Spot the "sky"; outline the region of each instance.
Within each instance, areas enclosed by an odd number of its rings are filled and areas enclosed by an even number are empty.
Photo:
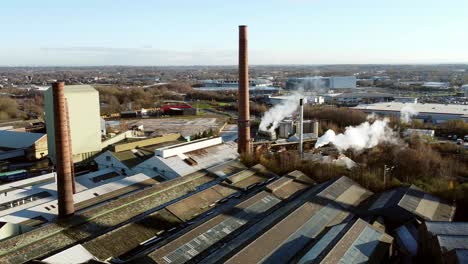
[[[2,1],[0,8],[0,66],[82,66],[115,65],[155,66],[166,65],[237,65],[238,37],[238,25],[248,25],[250,64],[337,64],[468,63],[468,0],[264,0],[190,0],[40,0]]]

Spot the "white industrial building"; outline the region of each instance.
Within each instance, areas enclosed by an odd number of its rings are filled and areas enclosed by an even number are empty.
[[[101,150],[101,125],[99,99],[99,93],[95,88],[89,85],[68,85],[64,87],[64,92],[68,107],[73,159],[74,162],[79,162],[88,159]],[[55,161],[55,142],[54,119],[52,88],[49,88],[45,93],[45,113],[49,155],[52,161]]]
[[[414,118],[422,120],[426,122],[437,123],[441,123],[445,122],[449,120],[463,120],[468,123],[468,105],[446,104],[410,104],[395,102],[385,102],[383,103],[378,103],[363,105],[359,105],[353,108],[370,114],[373,113],[380,115],[389,116],[400,116],[403,107],[411,107],[414,111],[418,113]]]
[[[331,93],[323,94],[324,99],[325,103],[329,104],[349,106],[355,106],[362,103],[367,103],[386,102],[394,100],[394,94],[378,93],[367,93],[363,92],[357,93],[352,92],[350,93]]]
[[[306,93],[309,90],[319,90],[342,89],[352,89],[356,88],[356,84],[357,80],[355,76],[333,76],[329,77],[316,76],[312,77],[301,77],[299,78],[295,77],[289,78],[286,82],[286,89],[294,90],[303,88]]]
[[[199,170],[208,168],[221,163],[239,158],[237,151],[237,146],[234,142],[223,143],[221,136],[213,138],[203,139],[158,148],[151,150],[151,147],[140,148],[122,152],[114,152],[109,150],[101,154],[94,159],[100,169],[113,168],[128,174],[143,173],[151,177],[159,176],[165,179],[170,179],[187,175]]]
[[[434,89],[448,89],[449,87],[449,83],[445,82],[424,82],[422,85],[422,87]]]
[[[325,102],[325,98],[323,96],[313,95],[305,95],[307,105],[308,104],[322,104]],[[268,98],[268,102],[272,105],[276,105],[285,102],[291,98],[291,96],[269,96]]]

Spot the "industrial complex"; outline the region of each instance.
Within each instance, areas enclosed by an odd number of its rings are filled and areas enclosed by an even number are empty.
[[[451,120],[468,120],[467,105],[418,103],[402,96],[397,102],[392,94],[365,95],[356,92],[326,97],[316,94],[274,97],[267,97],[272,108],[279,110],[254,125],[255,116],[251,114],[252,94],[267,89],[273,84],[266,79],[249,79],[247,26],[241,25],[239,29],[238,80],[204,81],[205,90],[224,88],[237,90],[236,115],[218,119],[219,111],[210,108],[206,117],[198,118],[198,108],[184,102],[170,102],[158,109],[120,112],[101,119],[99,91],[91,85],[67,85],[62,81],[56,81],[45,92],[45,133],[22,132],[11,130],[0,130],[0,160],[23,158],[29,162],[50,160],[51,171],[37,172],[33,175],[25,170],[6,173],[0,179],[8,183],[0,185],[0,263],[10,264],[23,263],[61,264],[96,263],[174,264],[191,263],[426,263],[460,264],[468,262],[468,222],[455,222],[457,207],[453,201],[440,198],[414,185],[397,184],[386,176],[393,169],[382,163],[384,188],[372,189],[370,183],[353,173],[327,178],[311,178],[305,169],[316,169],[305,166],[281,174],[262,163],[262,155],[281,155],[292,149],[298,160],[288,159],[285,163],[305,164],[310,161],[325,163],[320,173],[327,174],[333,165],[340,165],[340,173],[357,165],[341,145],[345,137],[357,134],[356,130],[336,135],[336,144],[330,139],[321,150],[318,145],[330,132],[321,132],[322,120],[304,117],[304,109],[308,103],[315,105],[331,102],[349,105],[368,114],[400,116],[404,107],[412,106],[414,118],[429,123],[442,123]],[[356,76],[287,78],[285,90],[292,90],[300,86],[306,90],[356,89]],[[410,129],[409,134],[428,134],[434,137],[433,131]],[[360,128],[379,129],[366,121]],[[259,156],[252,165],[247,158]],[[353,138],[352,146],[362,144]]]

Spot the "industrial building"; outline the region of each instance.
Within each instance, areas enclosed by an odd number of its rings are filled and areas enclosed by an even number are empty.
[[[381,102],[388,102],[393,101],[395,96],[393,94],[379,93],[328,93],[326,94],[322,94],[325,103],[329,104],[345,106],[356,106],[360,104],[367,104]]]
[[[379,103],[359,105],[353,108],[370,114],[373,113],[384,116],[393,116],[400,117],[403,107],[411,107],[418,114],[413,117],[416,119],[423,120],[424,122],[435,123],[442,123],[451,120],[463,120],[468,123],[468,106],[464,105],[450,104],[424,104],[420,103],[416,104],[408,104],[396,102],[387,102],[383,103]]]
[[[268,96],[265,100],[267,103],[274,106],[275,105],[283,103],[291,98],[290,96]],[[318,104],[322,104],[325,102],[325,98],[323,96],[311,95],[305,95],[306,101],[307,104],[311,104],[314,105]]]
[[[251,154],[247,38],[247,26],[239,26],[239,97],[238,142],[224,142],[222,137],[213,137],[182,143],[181,134],[166,134],[160,137],[140,139],[129,138],[126,132],[96,145],[106,150],[93,159],[100,170],[79,176],[74,174],[72,155],[82,161],[97,152],[87,149],[73,150],[72,119],[71,112],[77,109],[68,105],[77,98],[68,99],[63,82],[54,83],[51,93],[53,123],[54,145],[57,172],[1,186],[0,219],[0,243],[0,263],[22,263],[29,262],[50,263],[149,263],[354,263],[407,262],[406,252],[420,258],[429,249],[434,258],[425,262],[456,263],[467,262],[467,223],[452,223],[455,207],[413,186],[406,186],[375,194],[346,176],[338,177],[319,183],[298,170],[278,176],[260,164],[248,167],[239,161],[240,154]],[[284,120],[279,133],[293,139],[299,137],[300,152],[306,133],[318,135],[318,122],[303,122],[303,99],[300,99],[299,126],[295,130],[293,120]],[[89,87],[83,88],[83,94],[95,94]],[[338,80],[335,86],[345,86],[345,80]],[[125,143],[118,143],[120,138],[127,138]],[[95,129],[93,124],[85,129]],[[100,139],[100,125],[97,130]]]
[[[23,157],[26,159],[31,161],[41,159],[46,157],[48,153],[47,138],[47,134],[24,132],[20,132],[8,130],[0,130],[0,160],[4,160],[14,158]]]
[[[426,220],[433,221],[452,221],[455,213],[455,207],[444,201],[425,192],[413,185],[410,186],[397,188],[377,195],[373,197],[372,201],[365,209],[366,212],[370,214],[382,216],[390,223],[397,224],[403,224],[408,221],[415,218],[422,221]]]
[[[381,202],[381,195],[375,195],[347,177],[341,177],[318,184],[297,170],[281,177],[270,172],[260,165],[247,168],[237,161],[230,161],[188,175],[160,182],[141,179],[135,183],[134,191],[120,189],[108,190],[114,186],[122,186],[134,177],[143,177],[143,173],[132,177],[95,175],[91,177],[77,178],[81,186],[99,177],[108,183],[75,194],[77,215],[66,227],[53,224],[44,225],[24,234],[0,242],[0,263],[19,263],[34,259],[50,260],[71,258],[101,261],[136,263],[291,263],[377,263],[389,258],[401,257],[399,252],[395,257],[393,233],[377,222],[368,222],[373,218],[362,214],[362,208]],[[434,197],[424,195],[412,214],[423,223],[430,218],[441,220],[447,219],[439,216],[445,205],[436,202]],[[425,242],[438,241],[435,245],[446,259],[461,259],[466,249],[457,234],[451,241],[452,249],[446,249],[449,234],[439,234],[437,240],[427,238]],[[415,188],[409,188],[400,200],[386,193],[385,210],[372,212],[387,217],[386,210],[400,218],[407,206],[399,211],[391,208],[390,204],[414,204],[405,200],[412,199],[420,193],[410,193]],[[54,212],[54,200],[36,206],[51,208],[43,216]],[[467,229],[459,223],[453,223],[454,227],[463,229],[457,232],[461,237]],[[88,199],[78,198],[88,193]],[[20,223],[30,225],[32,220]],[[394,189],[393,193],[400,193],[400,189]],[[30,243],[32,238],[38,243]],[[440,262],[445,263],[464,263],[460,262]],[[31,207],[28,211],[37,210]]]
[[[304,89],[305,92],[312,90],[317,90],[317,91],[321,90],[340,89],[355,89],[357,80],[355,76],[336,76],[326,77],[317,76],[313,77],[293,77],[289,78],[286,82],[286,89],[291,90]]]
[[[424,82],[422,85],[422,87],[426,88],[435,89],[444,89],[444,90],[449,88],[450,86],[451,85],[447,82]]]
[[[72,154],[74,162],[79,162],[84,160],[88,160],[95,154],[101,151],[101,124],[100,117],[99,94],[97,90],[91,86],[87,85],[68,85],[64,87],[64,93],[68,110],[68,114],[70,135],[70,139],[73,153]],[[55,162],[56,157],[55,152],[55,138],[54,103],[53,99],[52,88],[49,88],[45,93],[45,114],[49,155],[50,159]]]
[[[152,177],[159,176],[165,179],[170,179],[182,176],[231,160],[238,158],[235,144],[231,143],[223,143],[222,138],[220,137],[196,140],[191,142],[176,142],[180,135],[176,134],[174,135],[168,135],[149,140],[151,145],[147,146],[135,142],[130,144],[130,147],[121,147],[117,144],[112,150],[108,150],[98,156],[94,159],[100,169],[113,168],[129,175],[139,173],[143,173]]]
[[[249,93],[253,95],[265,95],[278,94],[282,90],[280,87],[276,87],[272,86],[273,84],[271,80],[265,79],[249,79],[248,84]],[[239,89],[239,80],[204,80],[201,87],[192,88],[197,91],[234,91]]]
[[[420,225],[419,232],[418,246],[419,250],[419,260],[439,264],[459,264],[468,262],[468,222],[439,222],[427,221]]]

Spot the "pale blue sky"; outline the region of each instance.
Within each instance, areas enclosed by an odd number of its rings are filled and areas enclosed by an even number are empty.
[[[0,65],[206,65],[223,64],[232,65],[237,63],[237,47],[238,25],[246,23],[249,27],[250,64],[331,64],[354,63],[468,63],[468,0],[272,0],[268,1],[220,0],[199,1],[156,0],[9,0],[0,4]]]

